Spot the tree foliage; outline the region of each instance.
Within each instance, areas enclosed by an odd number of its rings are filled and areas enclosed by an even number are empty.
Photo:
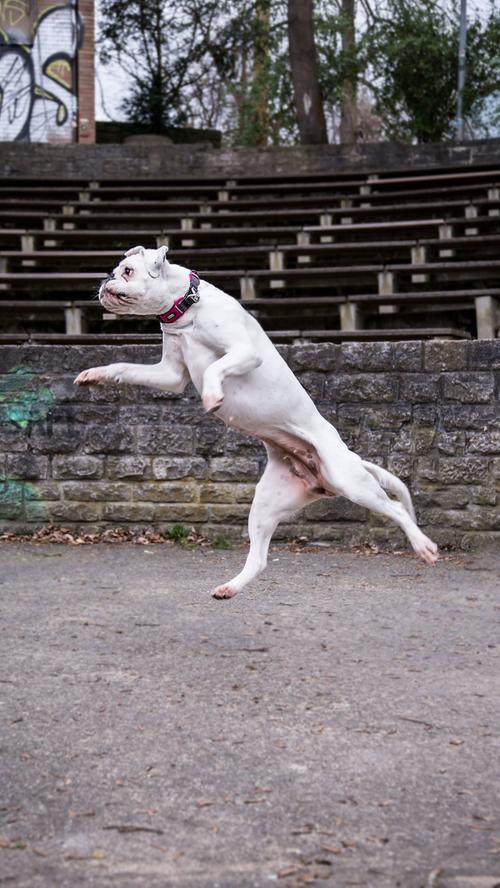
[[[430,0],[392,0],[389,8],[390,16],[375,21],[370,34],[370,59],[375,80],[374,89],[376,111],[383,121],[386,134],[390,137],[405,141],[436,142],[453,136],[456,111],[457,70],[457,51],[459,39],[459,23],[457,14],[449,14]],[[469,119],[478,118],[489,95],[500,89],[500,15],[494,9],[486,22],[476,19],[469,24],[466,53],[466,87],[464,93],[464,116]]]
[[[110,0],[102,8],[99,41],[101,63],[117,62],[124,71],[125,89],[121,108],[129,120],[147,124],[155,132],[170,124],[220,127],[227,143],[257,146],[295,142],[299,136],[298,117],[293,95],[288,30],[288,0],[235,0],[225,5],[209,0]],[[438,141],[453,137],[456,111],[459,0],[314,0],[314,40],[317,59],[317,77],[330,139],[348,143],[382,137],[406,141]],[[467,42],[464,112],[471,132],[481,133],[486,115],[500,126],[500,15],[493,3],[487,15],[470,17]]]

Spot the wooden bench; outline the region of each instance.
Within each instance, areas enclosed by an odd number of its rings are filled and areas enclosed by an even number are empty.
[[[73,189],[54,189],[41,193],[30,191],[9,193],[10,189],[0,189],[0,209],[14,211],[27,209],[55,213],[63,211],[68,214],[91,211],[101,213],[109,212],[124,213],[137,211],[189,213],[194,212],[217,212],[224,208],[239,211],[265,208],[274,209],[289,209],[333,207],[344,209],[356,206],[380,206],[418,199],[419,203],[435,199],[448,200],[452,197],[472,201],[483,198],[493,200],[499,197],[499,174],[496,179],[470,184],[456,184],[445,187],[388,190],[378,191],[369,186],[345,193],[323,183],[322,189],[313,189],[304,183],[303,191],[285,191],[281,194],[256,194],[252,197],[224,191],[208,193],[172,190],[163,196],[154,191],[142,191],[124,198],[122,192],[118,190],[114,195],[107,193],[105,189],[81,191]]]
[[[362,330],[364,320],[359,310],[374,309],[379,314],[387,305],[390,309],[417,306],[423,309],[449,314],[450,310],[465,308],[475,310],[479,338],[495,338],[498,322],[497,306],[500,296],[500,289],[487,288],[474,290],[452,290],[396,292],[392,294],[362,293],[348,295],[259,298],[242,300],[242,304],[255,315],[268,331],[280,323],[280,318],[286,321],[299,320],[302,326],[307,322],[309,326],[318,326],[319,319],[327,329],[331,326],[331,319],[334,315],[342,332]],[[58,300],[51,299],[43,300],[2,299],[0,303],[4,310],[31,317],[33,321],[48,314],[64,314],[65,328],[68,333],[83,333],[87,328],[86,320],[89,314],[101,317],[104,310],[98,301],[84,300],[73,300],[63,297]],[[104,320],[119,317],[104,313]],[[156,319],[151,319],[152,323],[156,324]]]
[[[57,231],[58,225],[67,230],[79,228],[112,225],[114,229],[133,227],[138,231],[144,224],[150,228],[156,225],[178,227],[185,231],[202,228],[244,227],[249,228],[254,224],[262,227],[263,209],[243,211],[193,212],[181,217],[177,213],[152,211],[148,213],[134,211],[132,221],[125,213],[125,218],[115,213],[101,212],[97,209],[98,205],[88,204],[83,212],[45,214],[43,210],[10,210],[0,209],[0,224],[22,223]],[[384,222],[405,219],[423,219],[449,216],[463,213],[468,220],[491,214],[497,219],[500,210],[500,199],[480,199],[472,203],[466,200],[431,201],[419,203],[387,204],[379,207],[366,206],[344,208],[334,207],[305,207],[301,209],[265,209],[265,217],[271,223],[310,228],[313,222],[315,226],[330,227],[337,219],[341,224],[349,225],[356,221],[371,221]],[[197,236],[193,231],[190,238]]]
[[[292,330],[272,331],[269,338],[278,343],[299,343],[319,341],[341,342],[358,341],[395,341],[441,339],[471,339],[470,334],[458,328],[449,327],[447,328],[432,328],[352,331],[328,330]],[[115,346],[137,344],[161,344],[161,336],[157,334],[60,334],[18,333],[10,334],[0,333],[0,344],[41,344],[64,345],[74,344],[85,345],[111,345]]]

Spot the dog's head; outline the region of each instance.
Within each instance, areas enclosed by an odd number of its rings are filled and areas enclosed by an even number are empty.
[[[123,259],[108,278],[101,284],[98,295],[101,303],[106,309],[116,314],[150,315],[158,315],[164,310],[168,296],[165,286],[169,273],[170,266],[166,258],[167,247],[163,246],[158,249],[146,249],[140,245],[127,251]]]

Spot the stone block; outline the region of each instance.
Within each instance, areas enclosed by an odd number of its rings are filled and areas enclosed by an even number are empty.
[[[14,345],[3,345],[0,351],[0,373],[7,373],[25,363],[24,354],[24,350],[22,346]]]
[[[80,523],[99,521],[103,515],[103,503],[96,503],[72,501],[60,501],[47,503],[47,510],[51,521],[55,523],[62,523],[68,521]]]
[[[380,402],[388,402],[395,401],[397,396],[397,380],[393,375],[386,373],[373,374],[359,373],[340,373],[328,377],[325,386],[325,397],[340,403],[361,402],[369,401]]]
[[[468,361],[469,370],[491,370],[500,368],[500,338],[493,340],[475,340],[467,343]]]
[[[494,378],[492,373],[481,372],[469,373],[448,373],[443,375],[443,390],[444,398],[448,400],[455,400],[465,404],[475,404],[486,403],[492,400],[494,396]]]
[[[24,516],[27,520],[41,524],[45,523],[49,520],[50,512],[49,506],[44,501],[32,500],[30,501],[25,501],[24,508]]]
[[[436,443],[438,451],[441,453],[449,455],[460,455],[463,453],[465,446],[465,431],[452,431],[448,432],[443,429],[437,429],[436,434]]]
[[[155,505],[152,503],[129,503],[114,503],[102,504],[102,517],[104,521],[133,523],[134,522],[142,522],[153,523],[155,516]]]
[[[244,455],[254,455],[257,457],[265,457],[265,451],[262,442],[256,438],[245,434],[235,429],[227,428],[226,432],[225,449],[226,454],[232,453]]]
[[[325,381],[325,375],[318,372],[307,370],[309,371],[304,371],[299,374],[299,380],[301,384],[305,389],[314,402],[320,401],[323,397]]]
[[[466,456],[462,457],[440,457],[437,468],[437,480],[444,484],[448,484],[461,483],[466,484],[484,480],[488,473],[488,461],[483,458],[474,456]]]
[[[424,426],[434,426],[439,420],[439,416],[441,405],[437,406],[429,404],[414,404],[412,412],[415,425]]]
[[[104,463],[102,459],[95,457],[81,454],[72,456],[56,455],[52,458],[52,477],[56,479],[98,479],[103,477],[104,469]]]
[[[336,369],[341,347],[331,343],[318,343],[316,344],[294,345],[289,347],[287,362],[294,373],[302,371],[317,371],[328,372]]]
[[[438,403],[440,394],[440,379],[439,375],[427,373],[417,373],[413,374],[406,374],[401,377],[400,388],[399,394],[401,399],[415,403],[423,403],[427,402]]]
[[[138,402],[131,405],[119,404],[119,421],[128,427],[151,423],[157,425],[168,424],[164,420],[162,405]]]
[[[48,471],[49,461],[47,456],[36,455],[29,451],[7,455],[6,471],[7,477],[29,480],[46,479],[48,475]]]
[[[367,405],[362,408],[362,413],[364,421],[373,429],[383,428],[398,429],[406,423],[410,422],[412,418],[412,408],[410,404],[402,401],[398,401],[393,404],[386,404],[374,407]]]
[[[159,480],[171,479],[174,480],[190,477],[198,479],[202,479],[206,477],[208,470],[208,465],[205,459],[201,457],[158,457],[153,459],[152,464],[153,477]]]
[[[413,464],[414,460],[413,456],[407,453],[391,453],[388,458],[388,462],[387,466],[388,470],[394,474],[399,478],[407,480],[413,476]]]
[[[354,432],[359,429],[362,422],[365,423],[365,405],[340,404],[337,413],[337,425],[338,429],[349,429]],[[373,408],[367,407],[366,410],[373,410]],[[370,421],[369,425],[373,425]]]
[[[454,509],[462,509],[466,508],[471,500],[472,493],[471,488],[456,486],[446,488],[441,486],[436,485],[434,489],[415,492],[414,499],[415,503],[420,515],[421,511],[431,508]]]
[[[479,487],[471,488],[471,501],[475,504],[480,505],[495,506],[499,500],[499,494],[491,484],[492,483],[488,483]],[[500,527],[500,518],[499,520],[499,529]]]
[[[255,485],[231,482],[229,483],[220,482],[218,483],[207,483],[203,484],[200,490],[200,498],[201,502],[212,503],[250,503],[253,499],[255,491]]]
[[[226,426],[219,420],[211,419],[206,421],[196,428],[195,435],[194,453],[200,455],[208,457],[211,456],[218,456],[224,454],[225,450],[226,432]]]
[[[500,531],[474,531],[463,535],[459,544],[462,549],[467,551],[474,550],[491,550],[494,552],[498,552],[500,548]],[[494,877],[490,884],[486,883],[486,886],[482,885],[480,881],[476,881],[476,885],[472,884],[467,885],[467,883],[463,884],[463,888],[495,888],[494,887],[496,879]],[[450,884],[450,888],[462,888],[459,884],[454,886]]]
[[[167,522],[182,523],[190,525],[192,523],[198,524],[207,520],[207,505],[198,503],[188,504],[170,503],[172,504],[155,504],[154,509],[154,518],[156,525],[159,522]]]
[[[494,508],[481,507],[469,505],[466,509],[455,510],[440,508],[426,511],[426,522],[436,526],[459,528],[466,531],[475,530],[498,530],[498,510]]]
[[[134,486],[133,499],[137,501],[178,503],[187,502],[197,502],[199,497],[199,491],[198,487],[195,483],[183,481],[177,482],[167,482],[158,481]]]
[[[464,370],[467,368],[468,350],[470,343],[466,341],[435,341],[424,342],[424,370],[432,372],[446,372]]]
[[[24,487],[24,501],[33,500],[47,501],[45,500],[55,501],[61,499],[61,485],[55,481],[39,481],[35,484],[27,483]]]
[[[413,436],[413,443],[414,451],[419,454],[429,453],[434,448],[436,437],[436,431],[434,428],[426,427],[414,429]]]
[[[259,480],[260,470],[259,462],[254,459],[248,459],[241,457],[235,458],[221,457],[217,457],[210,460],[208,477],[212,480],[223,481],[240,481],[247,482]]]
[[[367,516],[367,510],[355,504],[343,497],[336,496],[334,497],[325,497],[310,505],[304,510],[304,514],[307,519],[312,521],[345,522],[362,522],[366,520]]]
[[[246,523],[248,519],[249,507],[245,504],[231,503],[233,504],[211,504],[207,505],[207,520],[214,523],[229,522]]]
[[[85,450],[90,453],[100,453],[104,454],[122,452],[129,452],[135,450],[135,437],[134,430],[119,424],[97,427],[93,426],[87,428],[85,434]]]
[[[223,536],[239,545],[243,541],[248,542],[248,534],[246,524],[240,524],[232,522],[228,524],[211,522],[202,524],[198,529],[208,540],[213,541],[218,537]]]
[[[372,460],[377,463],[381,463],[384,457],[394,450],[396,433],[386,429],[375,430],[362,428],[359,434],[356,438],[353,449],[360,454],[364,458]]]
[[[54,454],[73,453],[82,446],[87,430],[80,426],[69,426],[66,424],[44,422],[38,423],[33,427],[31,435],[31,445],[33,450],[41,453]]]
[[[115,501],[127,501],[131,499],[131,486],[120,482],[110,482],[100,481],[88,482],[75,481],[73,482],[66,482],[61,485],[62,492],[65,500],[75,500],[83,502],[92,501],[102,501],[106,502]]]
[[[454,405],[442,404],[440,410],[442,421],[444,427],[452,430],[457,429],[475,429],[483,431],[493,427],[500,428],[500,412],[497,405],[471,405],[467,404],[459,405]]]
[[[23,513],[24,491],[24,486],[23,482],[13,481],[6,481],[0,481],[0,519],[3,521],[22,517]]]
[[[139,424],[136,428],[137,440],[137,454],[150,454],[156,456],[171,454],[180,455],[189,455],[193,453],[193,430],[188,426],[174,426],[170,428],[161,425],[149,426]]]
[[[10,423],[0,422],[0,448],[6,452],[21,452],[27,450],[28,446],[28,430],[21,428]]]
[[[106,466],[106,474],[109,479],[130,480],[137,480],[151,477],[152,471],[152,463],[151,458],[137,455],[129,456],[107,456],[105,464]]]
[[[500,430],[492,430],[494,429],[480,432],[474,432],[468,433],[467,440],[467,448],[469,452],[474,452],[488,454],[500,454]]]
[[[342,344],[339,368],[345,371],[351,370],[364,372],[397,371],[418,371],[422,369],[422,342],[378,342],[374,343],[360,342],[346,343]]]

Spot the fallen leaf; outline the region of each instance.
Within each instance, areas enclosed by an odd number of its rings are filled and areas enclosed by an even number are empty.
[[[286,878],[289,876],[299,873],[302,867],[295,865],[291,865],[277,872],[277,878]]]

